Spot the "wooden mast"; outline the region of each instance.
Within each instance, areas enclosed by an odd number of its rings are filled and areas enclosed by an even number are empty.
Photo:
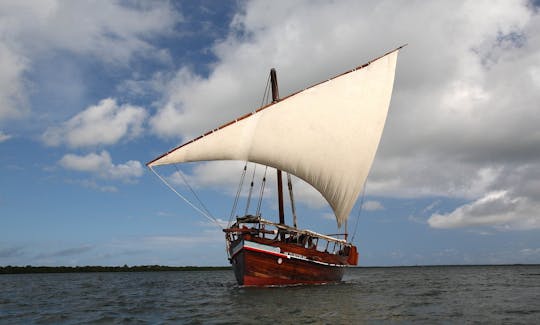
[[[282,171],[277,168],[277,182],[278,196],[279,218],[279,224],[285,224],[284,215],[283,193],[282,182]],[[272,102],[274,103],[279,101],[279,93],[277,79],[276,71],[273,67],[270,72],[271,81],[272,95]]]

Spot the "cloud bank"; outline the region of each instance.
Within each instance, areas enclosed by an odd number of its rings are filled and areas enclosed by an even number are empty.
[[[9,1],[2,1],[2,11],[0,15],[0,123],[9,119],[27,117],[31,110],[28,104],[28,93],[33,87],[24,75],[32,69],[35,62],[44,57],[53,56],[66,52],[76,55],[87,56],[108,64],[127,66],[134,57],[142,57],[165,62],[171,61],[170,54],[149,42],[154,36],[170,34],[176,23],[182,20],[182,16],[170,7],[168,2],[161,1],[128,4],[120,1],[85,2],[58,0],[30,1]]]
[[[217,59],[208,77],[198,75],[187,67],[179,69],[166,88],[164,97],[150,123],[153,133],[163,137],[178,137],[186,140],[258,107],[269,68],[277,67],[282,96],[354,67],[403,43],[410,43],[399,56],[394,93],[387,125],[369,181],[369,195],[409,198],[428,197],[466,198],[470,202],[447,214],[433,214],[429,223],[432,227],[449,228],[478,226],[511,229],[538,229],[540,217],[536,211],[540,201],[538,181],[540,166],[540,116],[537,112],[540,99],[540,18],[538,9],[528,1],[459,1],[437,2],[378,1],[368,2],[344,1],[331,3],[300,1],[274,6],[265,1],[249,1],[233,19],[228,37],[211,48]]]

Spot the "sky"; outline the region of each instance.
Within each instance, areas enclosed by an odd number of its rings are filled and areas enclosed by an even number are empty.
[[[222,231],[177,197],[144,164],[174,147],[260,106],[270,68],[277,68],[281,97],[360,65],[406,43],[398,58],[393,96],[385,129],[365,190],[350,215],[348,230],[359,250],[361,266],[540,263],[540,3],[536,1],[262,1],[0,1],[0,265],[228,265]],[[243,166],[242,162],[204,162],[162,168],[157,171],[186,196],[193,196],[183,177],[215,218],[228,221]],[[331,211],[321,195],[298,179],[293,179],[300,227],[333,234],[337,227]],[[276,221],[275,180],[270,176],[262,204],[263,217]],[[247,189],[243,189],[237,213],[242,214],[246,206]],[[265,169],[258,165],[254,174],[261,176]],[[252,175],[254,167],[250,165],[247,175]]]

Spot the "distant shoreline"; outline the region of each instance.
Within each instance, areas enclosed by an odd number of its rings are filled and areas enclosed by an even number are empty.
[[[154,272],[177,271],[208,271],[231,270],[232,266],[163,266],[159,265],[123,266],[33,266],[29,265],[25,266],[11,266],[0,266],[0,274],[23,274],[46,273],[85,273],[108,272]],[[540,264],[480,264],[476,265],[458,264],[453,265],[420,265],[398,266],[360,266],[352,267],[353,269],[358,268],[370,269],[381,268],[420,268],[443,267],[494,267],[517,266],[539,266]]]
[[[131,266],[123,265],[125,266],[73,266],[75,267],[67,266],[0,266],[0,274],[19,274],[42,273],[80,273],[103,272],[152,272],[175,271],[205,271],[226,270],[230,270],[231,266],[167,266],[153,265]]]

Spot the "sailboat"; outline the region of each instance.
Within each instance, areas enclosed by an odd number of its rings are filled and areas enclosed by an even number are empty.
[[[286,172],[290,189],[290,174],[300,178],[321,193],[332,209],[339,229],[346,224],[350,213],[362,190],[375,156],[385,123],[391,98],[398,52],[402,46],[360,66],[283,98],[280,99],[275,69],[271,70],[272,103],[227,123],[177,147],[147,163],[151,170],[160,165],[217,160],[236,160],[254,163],[275,168],[277,172],[277,196],[279,216],[273,221],[263,218],[260,213],[237,216],[224,229],[227,253],[238,284],[245,286],[270,286],[332,283],[341,281],[346,267],[358,265],[358,248],[349,240],[347,232],[330,235],[296,227],[296,215],[293,208],[293,225],[288,225],[285,220],[283,197],[282,172]]]

